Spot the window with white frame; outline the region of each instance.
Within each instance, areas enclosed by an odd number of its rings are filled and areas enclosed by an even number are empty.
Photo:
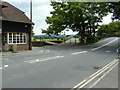
[[[3,39],[4,43],[13,44],[26,44],[27,42],[27,38],[26,33],[7,33],[3,35]]]

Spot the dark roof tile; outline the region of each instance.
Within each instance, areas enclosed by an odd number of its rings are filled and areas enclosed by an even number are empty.
[[[2,8],[2,20],[9,21],[19,22],[24,23],[34,24],[25,14],[24,12],[17,8],[7,2],[2,2],[2,6],[8,6],[4,8]]]

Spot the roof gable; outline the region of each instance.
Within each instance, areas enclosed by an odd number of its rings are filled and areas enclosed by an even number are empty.
[[[33,24],[33,22],[26,16],[24,12],[17,8],[7,2],[2,2],[3,7],[4,6],[8,6],[4,8],[2,8],[2,20],[9,21],[17,22],[26,23]]]

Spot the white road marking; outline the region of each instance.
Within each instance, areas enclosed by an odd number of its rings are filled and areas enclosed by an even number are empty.
[[[8,65],[4,65],[4,67],[8,67]]]
[[[51,57],[43,59],[40,58],[31,60],[25,61],[24,62],[34,63],[38,62],[49,61],[47,60],[52,60],[60,58],[63,58],[65,56],[54,56],[56,57]]]
[[[48,49],[47,52],[50,52]]]
[[[108,38],[100,41],[98,42],[103,42],[108,40],[113,38]]]
[[[82,88],[88,84],[90,82],[103,73],[107,70],[108,70],[117,63],[118,63],[118,60],[120,59],[116,59],[114,60],[108,64],[106,65],[101,69],[96,72],[90,76],[86,78],[81,82],[72,88],[71,90],[75,90],[74,89],[76,90],[80,90],[80,88]],[[78,89],[76,89],[77,87]]]
[[[1,67],[0,67],[1,70],[3,68]]]
[[[93,49],[90,49],[94,51],[95,50],[99,49],[112,43],[117,40],[119,39],[117,38],[101,46],[97,47]]]
[[[102,79],[112,70],[114,69],[112,68],[115,68],[118,64],[117,62],[115,65],[110,68],[107,72],[96,81],[88,88],[92,88],[94,86]]]
[[[9,58],[5,59],[8,60],[9,60]]]
[[[106,53],[110,53],[112,51],[106,51]]]
[[[42,53],[45,51],[41,50],[41,54]]]
[[[83,51],[79,52],[71,53],[74,55],[84,53],[88,52],[86,51]]]

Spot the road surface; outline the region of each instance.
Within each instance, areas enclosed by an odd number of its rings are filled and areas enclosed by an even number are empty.
[[[3,56],[2,59],[2,67],[0,67],[0,69],[2,72],[2,87],[5,88],[71,88],[78,84],[82,81],[87,77],[91,75],[109,63],[117,57],[116,49],[120,46],[119,45],[120,42],[118,42],[119,38],[115,37],[110,37],[112,38],[107,38],[98,42],[94,44],[82,46],[74,45],[67,45],[47,46],[41,48],[37,48],[37,50],[41,50],[45,51],[43,53],[35,52],[31,54],[25,54],[13,55]],[[113,82],[116,83],[113,87],[116,87],[117,89],[117,82]]]

